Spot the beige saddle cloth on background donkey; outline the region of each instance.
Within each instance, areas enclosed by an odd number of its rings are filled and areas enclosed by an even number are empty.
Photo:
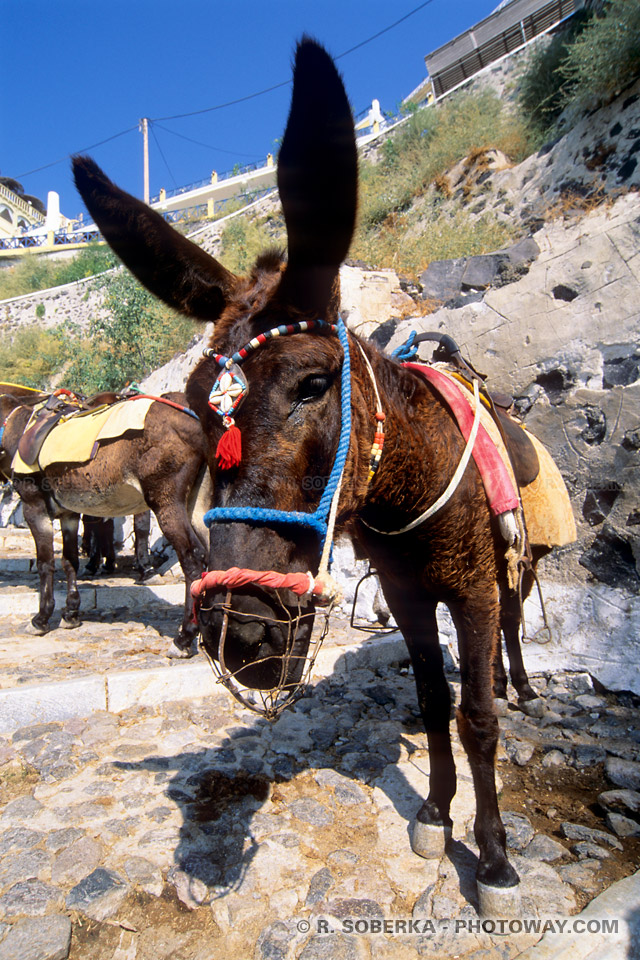
[[[73,414],[60,420],[45,437],[35,462],[30,465],[25,462],[17,451],[12,461],[12,471],[20,475],[38,473],[53,464],[82,464],[91,460],[97,452],[100,442],[119,438],[130,432],[143,432],[147,412],[154,400],[140,397],[118,402],[110,406]]]

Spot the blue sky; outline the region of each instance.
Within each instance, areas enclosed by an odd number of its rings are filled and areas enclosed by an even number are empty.
[[[143,115],[154,120],[150,141],[150,193],[209,177],[211,170],[226,171],[234,166],[264,159],[284,130],[290,92],[288,85],[229,107],[209,109],[289,81],[291,59],[296,40],[304,31],[319,39],[338,60],[355,113],[365,110],[375,96],[384,110],[395,110],[402,99],[425,78],[424,55],[491,13],[499,0],[375,0],[140,0],[3,0],[0,9],[3,30],[2,85],[0,96],[0,175],[20,179],[26,192],[45,200],[49,189],[60,193],[62,212],[73,217],[83,208],[70,178],[68,155],[86,149],[116,183],[135,195],[142,196],[142,138],[136,126]],[[381,35],[341,58],[344,52],[385,30]],[[179,119],[161,119],[200,110],[208,111]],[[385,28],[421,7],[392,29]]]

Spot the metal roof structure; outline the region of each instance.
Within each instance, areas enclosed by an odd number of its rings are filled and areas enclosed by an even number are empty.
[[[536,37],[548,31],[583,7],[585,0],[509,0],[476,25],[427,55],[424,60],[437,98],[463,83],[484,68],[525,45]]]

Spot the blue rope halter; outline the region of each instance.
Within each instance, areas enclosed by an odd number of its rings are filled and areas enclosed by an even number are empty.
[[[333,497],[338,485],[348,454],[351,430],[351,369],[348,336],[344,321],[339,317],[337,325],[337,334],[343,349],[343,361],[341,375],[341,424],[339,441],[333,466],[326,486],[317,509],[312,513],[246,506],[247,507],[213,508],[204,515],[204,521],[208,528],[216,522],[252,522],[258,524],[276,523],[298,525],[315,530],[321,539],[322,547],[327,534],[327,521]],[[236,363],[241,363],[248,354],[249,344],[230,358]],[[301,332],[300,329],[286,329],[286,333]],[[255,345],[259,345],[270,336],[266,335]],[[283,335],[282,328],[274,328],[281,331],[278,335]],[[222,357],[221,361],[226,362],[228,358]],[[318,325],[321,329],[323,324],[319,321]]]

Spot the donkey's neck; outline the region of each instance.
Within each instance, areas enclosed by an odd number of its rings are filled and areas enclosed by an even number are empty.
[[[356,513],[375,526],[378,519],[382,530],[404,525],[429,506],[442,493],[460,458],[463,442],[444,403],[428,382],[400,364],[370,348],[365,348],[373,370],[385,417],[385,440],[379,468],[367,488],[360,487]],[[366,412],[357,419],[355,429],[367,438],[371,432],[370,424],[375,407],[374,393],[369,376],[361,363],[354,382],[361,398],[360,407]],[[358,448],[362,459],[363,444],[359,443]],[[362,476],[362,463],[358,472]]]

